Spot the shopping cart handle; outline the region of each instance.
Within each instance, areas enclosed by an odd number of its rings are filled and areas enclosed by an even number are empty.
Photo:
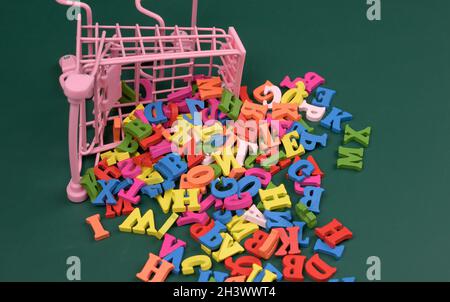
[[[85,10],[87,18],[87,25],[92,25],[92,11],[89,5],[85,3],[80,1],[62,0],[54,0],[59,4],[67,6],[78,6]],[[165,27],[165,23],[162,17],[155,13],[149,10],[145,9],[142,5],[142,0],[135,0],[135,5],[138,11],[147,16],[156,20],[161,27]],[[192,22],[192,27],[196,26],[197,20],[197,16],[198,0],[192,0],[192,17],[191,24]]]
[[[135,5],[138,11],[147,16],[156,20],[161,27],[165,27],[165,23],[162,17],[157,14],[152,12],[149,10],[145,9],[142,5],[141,0],[135,0]]]
[[[147,16],[156,20],[161,27],[165,27],[165,23],[162,17],[157,14],[150,11],[144,8],[141,4],[142,0],[135,0],[135,4],[138,11]],[[197,20],[197,16],[198,0],[192,0],[192,20],[191,18],[192,27],[196,26]]]

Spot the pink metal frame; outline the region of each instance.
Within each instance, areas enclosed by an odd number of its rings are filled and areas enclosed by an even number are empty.
[[[234,28],[230,27],[227,31],[217,28],[207,28],[197,27],[197,12],[198,0],[193,0],[191,27],[168,27],[160,16],[144,8],[139,0],[134,0],[138,11],[155,20],[157,24],[153,26],[123,26],[118,24],[106,26],[93,23],[91,7],[83,2],[64,0],[55,0],[60,4],[68,6],[78,5],[85,13],[85,25],[80,14],[77,23],[76,56],[66,55],[59,61],[63,71],[59,81],[70,104],[69,121],[69,152],[71,179],[67,187],[68,198],[73,202],[81,202],[87,199],[87,193],[80,184],[80,176],[84,156],[95,155],[97,165],[100,153],[115,148],[118,142],[107,142],[104,133],[106,127],[115,117],[126,118],[127,108],[159,100],[167,100],[167,95],[192,85],[195,74],[200,73],[210,76],[219,75],[227,88],[238,95],[241,83],[246,52]],[[117,102],[121,95],[120,80],[134,88],[136,95],[134,102],[124,104]],[[139,97],[140,86],[143,80],[150,84],[151,92],[145,99]],[[93,118],[89,119],[87,115],[91,106]]]

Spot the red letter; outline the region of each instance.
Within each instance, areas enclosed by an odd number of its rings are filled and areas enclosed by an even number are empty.
[[[341,242],[348,239],[352,239],[352,233],[349,229],[345,227],[337,220],[333,219],[330,223],[320,228],[315,228],[315,234],[331,247],[334,248]]]
[[[190,233],[194,240],[198,242],[199,238],[200,237],[209,232],[214,226],[214,221],[212,218],[208,223],[207,225],[202,225],[199,223],[193,224],[190,228]]]
[[[305,256],[295,255],[288,255],[284,257],[283,258],[282,262],[283,266],[283,271],[282,271],[284,278],[285,279],[289,281],[303,281],[304,279],[302,272],[303,270],[304,263],[306,258]]]
[[[226,258],[224,263],[226,268],[231,271],[230,272],[230,276],[236,276],[238,275],[249,276],[253,270],[252,265],[255,264],[262,266],[261,262],[257,257],[249,256],[243,256],[238,258],[233,263],[233,261],[232,257]]]
[[[142,270],[135,276],[145,282],[164,282],[169,274],[174,268],[173,264],[166,261],[151,253],[150,253],[147,261]]]
[[[260,230],[259,230],[254,233],[252,237],[247,239],[244,244],[245,249],[251,254],[252,254],[258,257],[262,257],[261,256],[259,249],[262,246],[269,235],[266,233]]]
[[[326,263],[321,259],[320,258],[318,254],[314,254],[314,256],[310,258],[307,262],[305,266],[305,269],[308,275],[313,279],[318,282],[322,282],[326,281],[333,276],[333,275],[336,271],[336,268],[331,266]]]
[[[130,202],[126,201],[121,198],[119,198],[116,205],[111,205],[107,204],[106,207],[106,212],[105,217],[108,218],[113,218],[117,216],[125,215],[129,215],[134,209]]]
[[[285,229],[281,228],[276,228],[275,230],[279,233],[282,244],[282,245],[277,251],[275,254],[277,256],[284,256],[288,254],[287,250],[289,247],[289,254],[300,254],[300,252],[298,238],[299,227],[297,226],[295,227],[289,227]],[[287,235],[286,231],[286,229],[289,233],[289,236]]]

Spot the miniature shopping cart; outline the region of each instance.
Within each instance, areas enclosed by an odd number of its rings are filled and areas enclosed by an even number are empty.
[[[192,86],[196,74],[203,74],[207,76],[220,76],[226,88],[238,96],[241,82],[246,52],[234,28],[230,27],[227,31],[217,28],[202,28],[196,26],[198,0],[193,0],[192,19],[192,27],[167,26],[160,16],[144,8],[141,4],[141,0],[134,0],[138,11],[155,20],[157,24],[153,26],[123,26],[118,24],[107,26],[93,23],[91,7],[83,2],[64,0],[55,0],[60,4],[77,8],[81,11],[77,16],[76,54],[62,57],[60,63],[63,73],[59,80],[70,105],[69,124],[69,152],[71,179],[67,187],[68,199],[74,202],[81,202],[88,198],[86,192],[80,184],[80,175],[82,168],[83,158],[89,155],[97,155],[95,164],[99,163],[99,153],[115,148],[119,142],[108,141],[105,129],[117,118],[124,119],[135,106],[161,100],[165,101],[169,96]],[[132,88],[134,99],[123,102],[124,87]],[[81,10],[85,12],[86,17],[82,18]]]

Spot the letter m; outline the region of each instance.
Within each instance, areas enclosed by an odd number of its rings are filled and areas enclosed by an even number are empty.
[[[339,158],[337,161],[337,167],[340,169],[351,169],[359,171],[362,170],[363,166],[363,159],[364,149],[362,148],[349,148],[340,146],[338,150]]]
[[[155,226],[153,211],[149,209],[142,217],[139,208],[135,208],[133,211],[125,220],[120,226],[119,224],[119,230],[123,232],[132,232],[138,234],[144,234],[147,232],[148,235],[153,235],[157,233]]]
[[[232,220],[227,224],[227,227],[230,232],[235,240],[239,242],[244,238],[250,235],[255,232],[259,229],[258,225],[255,224],[244,220],[242,216],[241,217],[237,216],[233,216]]]

